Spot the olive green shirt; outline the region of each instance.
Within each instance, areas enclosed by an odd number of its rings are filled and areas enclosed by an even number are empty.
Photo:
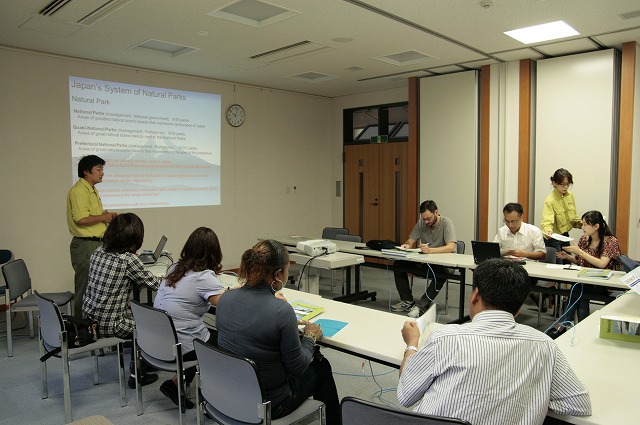
[[[67,220],[69,231],[72,236],[81,237],[95,237],[102,238],[107,228],[107,223],[102,222],[91,225],[78,225],[77,222],[91,215],[96,216],[103,214],[104,210],[98,192],[95,187],[90,185],[84,178],[79,178],[75,185],[69,190],[67,198]]]
[[[573,194],[569,192],[563,197],[555,188],[545,199],[543,209],[541,227],[543,233],[546,234],[550,229],[554,233],[562,234],[569,231],[573,228],[582,228],[582,220],[577,214],[576,206]]]

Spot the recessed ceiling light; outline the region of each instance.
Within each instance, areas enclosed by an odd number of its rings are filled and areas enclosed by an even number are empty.
[[[519,29],[503,32],[507,35],[525,44],[529,44],[579,35],[577,31],[563,21],[557,21],[538,25]]]

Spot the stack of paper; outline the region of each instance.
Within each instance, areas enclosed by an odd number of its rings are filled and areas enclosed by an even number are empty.
[[[381,251],[383,254],[401,258],[414,257],[420,255],[420,248],[410,249],[402,249],[398,247],[393,249],[382,249]]]
[[[579,277],[600,278],[603,279],[609,279],[613,273],[612,270],[608,269],[583,268],[578,274]]]
[[[293,301],[289,303],[293,308],[296,314],[298,320],[308,320],[318,315],[324,311],[324,307],[317,306],[309,304],[299,301]]]

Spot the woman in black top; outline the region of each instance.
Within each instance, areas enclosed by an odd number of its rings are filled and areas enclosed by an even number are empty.
[[[327,424],[339,424],[339,401],[329,362],[316,351],[315,342],[323,336],[319,325],[307,323],[303,331],[303,338],[299,335],[297,318],[291,306],[285,301],[274,296],[275,292],[281,289],[288,278],[289,256],[285,247],[277,241],[264,240],[243,253],[238,277],[243,286],[236,290],[228,291],[221,296],[217,306],[216,319],[219,347],[232,353],[252,359],[258,365],[258,371],[267,399],[271,401],[272,418],[276,419],[291,413],[310,396],[326,405]]]

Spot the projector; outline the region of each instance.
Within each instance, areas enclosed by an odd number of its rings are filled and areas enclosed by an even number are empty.
[[[335,243],[325,240],[310,240],[298,242],[297,249],[301,251],[310,256],[317,256],[326,253],[328,254],[335,253],[337,249]]]

